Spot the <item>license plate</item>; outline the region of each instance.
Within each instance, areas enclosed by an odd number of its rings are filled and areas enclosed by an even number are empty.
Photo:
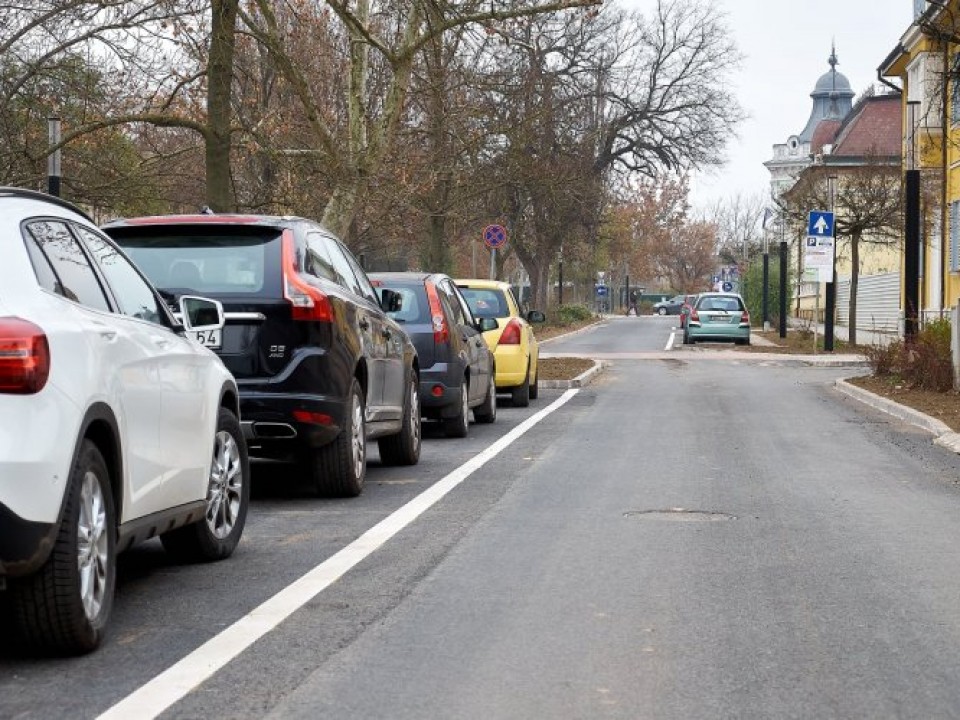
[[[190,336],[202,345],[211,349],[220,349],[222,342],[222,331],[219,329],[199,330],[194,330],[188,331]]]

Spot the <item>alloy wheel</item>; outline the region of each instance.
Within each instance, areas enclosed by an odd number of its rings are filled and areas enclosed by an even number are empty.
[[[219,539],[226,538],[232,531],[238,519],[242,503],[243,474],[239,447],[231,434],[227,432],[221,431],[216,434],[213,459],[209,476],[206,516],[206,522],[213,535]]]
[[[107,532],[107,513],[101,485],[95,473],[88,471],[84,476],[80,490],[79,517],[77,528],[78,540],[77,548],[81,598],[85,614],[89,620],[94,621],[99,615],[105,599],[107,581],[109,540]]]

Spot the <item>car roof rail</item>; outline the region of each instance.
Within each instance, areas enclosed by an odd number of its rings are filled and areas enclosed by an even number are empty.
[[[85,212],[75,205],[59,197],[39,191],[23,188],[8,186],[0,186],[0,195],[13,196],[44,201],[52,203],[77,213],[92,223],[96,224],[94,220]]]

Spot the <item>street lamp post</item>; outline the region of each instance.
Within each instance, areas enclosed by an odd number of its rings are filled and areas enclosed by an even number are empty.
[[[769,236],[768,231],[764,229],[763,234],[762,277],[762,322],[764,332],[769,331],[770,327],[768,307],[769,295]]]

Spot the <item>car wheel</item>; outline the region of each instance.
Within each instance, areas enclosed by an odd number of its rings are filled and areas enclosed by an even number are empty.
[[[313,486],[318,495],[328,497],[354,497],[361,494],[365,478],[366,460],[366,436],[363,393],[358,382],[354,377],[351,382],[341,431],[331,443],[315,450],[306,463]]]
[[[474,417],[477,422],[487,424],[495,422],[497,409],[496,400],[496,389],[494,375],[491,373],[486,396],[482,404],[474,409]]]
[[[539,394],[539,366],[533,380],[531,384],[530,382],[529,395],[530,399],[533,400],[537,399]]]
[[[419,380],[411,370],[408,381],[408,390],[406,394],[402,427],[400,433],[382,438],[378,441],[378,445],[381,461],[387,465],[414,465],[418,463],[421,447],[421,423],[419,393]]]
[[[101,453],[93,442],[84,439],[67,485],[67,497],[62,520],[48,560],[36,574],[11,583],[12,603],[19,632],[26,645],[33,649],[64,654],[78,654],[91,651],[101,643],[112,608],[116,577],[116,519],[108,469]]]
[[[657,309],[657,314],[661,316],[663,316],[667,315],[667,310],[665,307],[661,307]]]
[[[161,535],[160,539],[166,551],[180,560],[190,562],[220,560],[230,556],[238,544],[243,531],[248,510],[250,494],[250,476],[247,449],[237,417],[228,409],[220,407],[207,486],[206,509],[202,520]]]
[[[465,379],[461,385],[460,397],[456,416],[442,419],[443,424],[444,434],[448,437],[462,438],[467,436],[469,427],[468,385]]]
[[[527,371],[523,383],[519,386],[513,388],[511,392],[512,398],[512,404],[517,407],[527,407],[531,398],[530,387],[530,380],[529,376],[530,368],[528,363]]]
[[[689,345],[693,344],[693,341],[688,332],[685,331],[683,337],[683,344],[685,345]]]

